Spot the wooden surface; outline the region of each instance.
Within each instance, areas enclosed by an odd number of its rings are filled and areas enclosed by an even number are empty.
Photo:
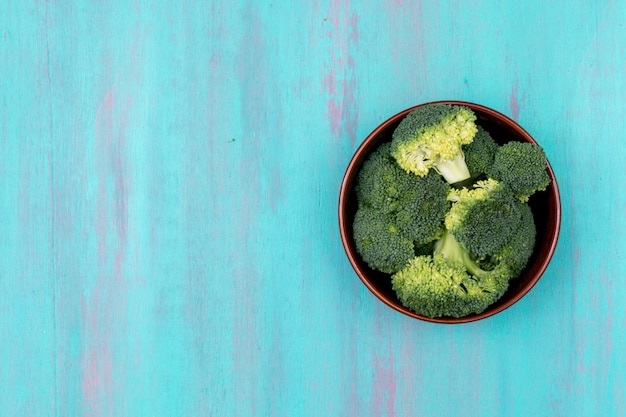
[[[0,0],[0,338],[0,416],[624,416],[626,407],[626,303],[626,193],[621,191],[626,169],[626,1],[401,1],[122,1]],[[439,99],[459,99],[487,105],[518,120],[544,147],[559,179],[563,206],[561,238],[553,260],[542,280],[522,301],[499,315],[474,324],[446,326],[423,323],[394,312],[368,292],[351,269],[341,245],[337,223],[337,199],[342,176],[352,153],[370,131],[391,115],[412,105]]]

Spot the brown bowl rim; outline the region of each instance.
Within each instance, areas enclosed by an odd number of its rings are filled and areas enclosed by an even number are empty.
[[[410,317],[431,323],[454,324],[474,322],[494,315],[503,311],[519,301],[532,289],[543,275],[549,264],[556,249],[561,227],[561,202],[558,184],[551,165],[547,160],[548,173],[551,179],[551,183],[546,192],[551,192],[555,205],[555,228],[551,231],[552,235],[547,254],[540,261],[540,265],[535,274],[515,295],[504,303],[478,314],[457,318],[448,317],[432,318],[417,314],[395,303],[380,292],[371,284],[356,260],[358,256],[346,233],[346,229],[350,227],[344,214],[350,191],[348,184],[350,178],[356,175],[355,171],[371,142],[375,141],[380,133],[415,109],[432,104],[445,104],[463,106],[488,114],[492,117],[506,123],[528,142],[538,145],[537,141],[513,119],[497,111],[485,106],[471,102],[451,100],[441,100],[420,104],[399,112],[385,121],[370,133],[359,146],[350,160],[341,184],[338,208],[339,226],[342,243],[347,256],[356,274],[366,287],[380,300],[393,309]]]

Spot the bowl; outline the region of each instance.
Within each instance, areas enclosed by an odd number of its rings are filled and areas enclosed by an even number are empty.
[[[526,267],[519,277],[511,281],[508,291],[497,302],[481,313],[458,318],[446,317],[433,318],[422,316],[408,309],[401,304],[392,288],[390,275],[372,269],[362,260],[357,252],[352,236],[352,225],[357,206],[354,185],[362,164],[379,145],[390,140],[393,132],[403,118],[409,113],[419,107],[431,104],[444,104],[464,106],[473,110],[477,118],[476,123],[484,128],[498,144],[502,144],[511,141],[517,141],[538,144],[520,125],[508,117],[490,108],[474,103],[458,101],[439,101],[423,104],[407,109],[391,117],[370,133],[356,151],[347,167],[340,189],[338,213],[341,238],[347,256],[355,272],[366,287],[378,298],[387,305],[397,311],[411,317],[429,322],[450,324],[472,322],[492,316],[512,306],[532,289],[546,270],[556,248],[560,229],[561,217],[561,205],[558,185],[552,168],[548,161],[547,168],[551,181],[546,191],[538,192],[531,197],[529,203],[535,219],[537,234],[535,247]]]

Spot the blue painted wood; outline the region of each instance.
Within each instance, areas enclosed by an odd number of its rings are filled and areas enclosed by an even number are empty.
[[[626,368],[621,358],[625,348],[625,197],[616,186],[624,174],[626,2],[621,0],[588,2],[512,2],[496,6],[488,1],[411,2],[400,0],[276,2],[118,2],[0,1],[0,217],[0,386],[1,416],[449,416],[624,416]],[[530,294],[506,312],[475,324],[448,326],[427,324],[404,317],[383,305],[361,285],[342,252],[336,217],[339,186],[349,158],[368,132],[392,114],[415,104],[438,99],[468,100],[490,106],[518,120],[544,147],[559,179],[564,213],[560,242],[548,272]]]

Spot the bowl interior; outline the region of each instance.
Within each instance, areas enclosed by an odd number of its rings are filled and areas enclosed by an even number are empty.
[[[446,323],[459,323],[479,320],[497,313],[512,305],[522,297],[534,286],[545,270],[555,250],[560,226],[560,201],[557,181],[548,162],[548,172],[552,180],[550,185],[546,191],[537,193],[530,198],[529,204],[533,213],[537,229],[537,238],[535,248],[526,268],[519,277],[511,281],[509,289],[498,302],[480,314],[459,318],[430,318],[419,315],[405,308],[399,301],[391,285],[390,275],[371,269],[360,259],[352,239],[352,225],[357,206],[354,184],[363,163],[372,151],[383,143],[390,141],[393,131],[404,117],[419,105],[397,114],[385,122],[371,133],[357,150],[348,167],[341,189],[339,205],[339,218],[342,241],[347,255],[356,273],[366,286],[380,299],[394,309],[415,318],[433,322]],[[439,103],[462,105],[472,109],[477,117],[477,123],[492,135],[495,141],[500,144],[512,141],[537,143],[527,132],[511,119],[491,109],[472,103],[453,101],[445,101]]]

